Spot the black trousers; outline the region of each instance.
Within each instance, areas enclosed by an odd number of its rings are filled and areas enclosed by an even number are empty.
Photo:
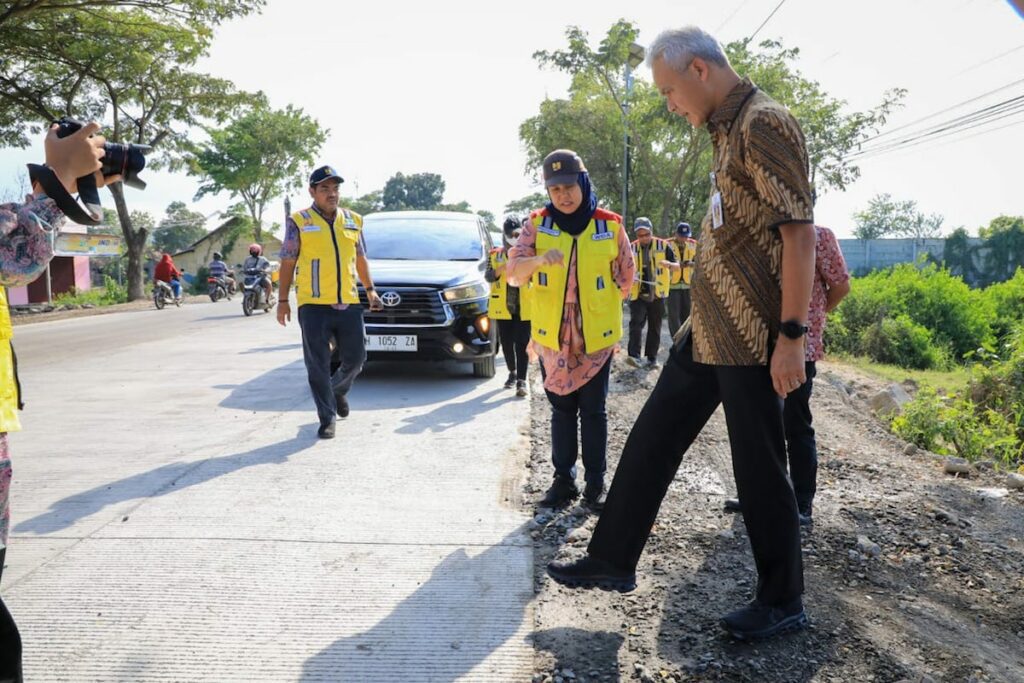
[[[531,321],[524,321],[519,319],[518,315],[514,315],[511,320],[497,320],[499,340],[509,372],[515,374],[518,380],[525,380],[527,375],[528,361],[527,347],[531,337]]]
[[[790,474],[799,510],[806,512],[811,508],[816,491],[816,476],[818,461],[814,428],[812,424],[812,416],[809,403],[813,387],[813,379],[816,375],[816,363],[809,360],[806,364],[807,381],[785,399],[783,415]]]
[[[345,310],[338,310],[329,305],[306,304],[299,307],[298,318],[303,340],[303,355],[309,383],[321,425],[327,425],[335,419],[337,406],[335,395],[346,395],[363,367],[366,359],[365,340],[363,321],[363,306],[350,304]],[[340,366],[332,373],[330,341],[333,337],[340,360]]]
[[[629,302],[630,314],[628,351],[629,355],[636,358],[640,356],[641,338],[645,323],[648,325],[645,348],[645,356],[651,360],[655,360],[660,346],[661,336],[661,327],[665,312],[665,301],[659,297],[649,302],[639,299]]]
[[[603,484],[606,470],[607,436],[607,422],[606,401],[609,389],[611,357],[600,371],[585,384],[569,394],[561,395],[545,390],[552,408],[551,427],[552,460],[556,476],[575,481],[577,471],[576,464],[578,452],[582,451],[582,460],[585,470],[584,480],[588,483]],[[547,375],[541,362],[542,377]],[[579,428],[580,444],[577,439],[577,428]]]
[[[691,293],[689,288],[683,289],[671,289],[669,295],[667,302],[669,334],[674,338],[676,332],[685,320],[690,316],[691,302]]]
[[[631,430],[614,477],[605,506],[588,547],[589,554],[623,569],[635,569],[664,497],[684,455],[720,403],[724,408],[731,448],[733,469],[745,523],[758,573],[757,598],[766,605],[782,605],[800,596],[804,589],[796,499],[787,473],[781,399],[774,392],[768,367],[710,366],[692,360],[692,348],[688,340],[682,349],[674,347],[657,384]]]
[[[10,680],[16,683],[22,683],[22,644],[19,631],[10,613],[0,598],[0,681],[6,681]],[[6,548],[1,548],[0,553],[0,577],[2,577]]]

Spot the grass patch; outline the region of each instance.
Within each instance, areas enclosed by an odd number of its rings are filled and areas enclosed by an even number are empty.
[[[104,276],[104,282],[105,286],[93,288],[83,291],[72,290],[71,292],[57,295],[54,299],[54,305],[64,305],[81,306],[87,304],[95,306],[107,306],[128,302],[127,288],[119,284],[108,276]]]
[[[930,388],[944,394],[951,394],[958,393],[967,387],[971,374],[969,368],[959,366],[949,370],[917,370],[904,368],[899,366],[877,363],[868,358],[864,357],[841,355],[829,355],[827,361],[843,364],[861,371],[868,375],[894,383],[901,383],[908,379],[914,380],[920,388]]]

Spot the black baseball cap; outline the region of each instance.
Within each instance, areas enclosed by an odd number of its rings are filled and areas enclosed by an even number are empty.
[[[552,152],[546,156],[543,162],[543,175],[545,187],[550,187],[554,185],[564,185],[576,183],[579,173],[587,171],[579,155],[572,150],[560,149]]]
[[[681,222],[677,224],[676,230],[676,234],[683,237],[689,237],[691,234],[691,226],[685,222]]]
[[[309,185],[314,186],[326,180],[333,178],[338,180],[339,184],[344,182],[344,179],[335,171],[333,167],[329,165],[325,165],[313,171],[309,180]]]
[[[650,219],[646,217],[638,217],[634,223],[634,231],[644,229],[653,234],[653,227],[652,223]]]

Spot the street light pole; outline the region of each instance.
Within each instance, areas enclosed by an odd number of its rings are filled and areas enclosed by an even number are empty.
[[[629,131],[628,115],[630,107],[633,84],[632,70],[641,64],[645,57],[645,47],[636,43],[630,43],[629,52],[625,66],[625,96],[622,104],[623,132],[623,171],[622,194],[622,209],[621,213],[624,226],[628,224],[627,218],[628,200],[628,186],[630,174],[630,155],[631,137]]]

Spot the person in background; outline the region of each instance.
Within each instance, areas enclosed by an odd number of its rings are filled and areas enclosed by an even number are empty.
[[[168,253],[163,253],[154,270],[154,280],[169,284],[176,299],[181,299],[181,282],[182,272],[175,265],[172,256]]]
[[[530,339],[530,323],[527,305],[526,289],[509,284],[507,276],[508,250],[518,241],[521,231],[521,222],[516,216],[507,216],[503,224],[503,246],[491,251],[485,278],[492,285],[488,311],[489,317],[497,322],[499,337],[509,374],[504,386],[508,389],[515,387],[517,397],[527,396],[526,377],[529,363],[527,349]]]
[[[697,241],[691,237],[691,229],[689,224],[681,221],[677,226],[674,238],[676,251],[681,268],[679,278],[670,285],[670,291],[667,304],[670,336],[674,338],[675,334],[685,320],[689,318],[691,307],[691,298],[690,287],[696,255]]]
[[[661,327],[665,312],[665,301],[669,294],[669,288],[674,274],[678,273],[679,267],[674,251],[668,241],[653,236],[653,226],[647,217],[638,217],[633,225],[636,239],[631,245],[638,275],[631,289],[629,306],[630,310],[628,353],[627,361],[636,367],[641,367],[641,340],[645,323],[648,327],[644,352],[648,367],[655,367],[661,340]]]
[[[219,252],[214,252],[212,256],[213,259],[208,267],[209,276],[223,281],[229,295],[236,291],[236,285],[233,274],[225,262],[223,255]]]

